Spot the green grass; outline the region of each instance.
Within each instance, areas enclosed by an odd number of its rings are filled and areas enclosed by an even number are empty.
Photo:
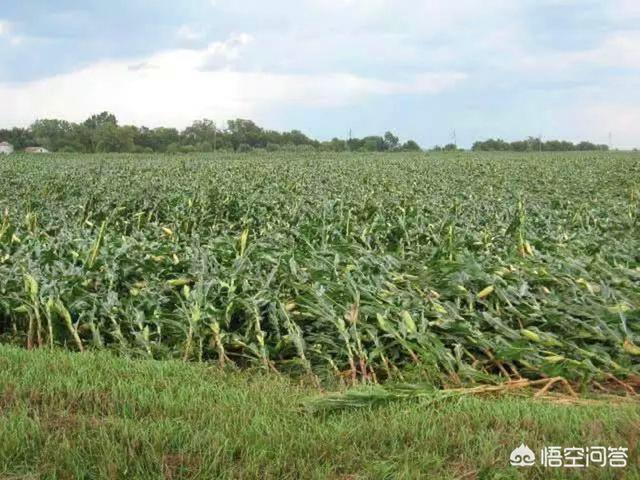
[[[289,377],[256,371],[224,372],[215,367],[175,361],[131,360],[103,352],[72,353],[46,349],[31,351],[7,346],[0,347],[0,479],[115,479],[119,478],[162,479],[213,478],[278,479],[402,479],[639,478],[640,405],[561,406],[522,398],[462,398],[431,405],[423,401],[398,402],[371,409],[341,411],[326,415],[311,415],[299,406],[319,394],[312,388],[299,385]],[[592,468],[578,472],[568,470],[518,469],[508,466],[509,452],[522,442],[536,449],[546,445],[577,446],[601,445],[630,447],[629,466],[623,470]]]

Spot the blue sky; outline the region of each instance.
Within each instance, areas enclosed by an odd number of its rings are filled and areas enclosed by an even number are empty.
[[[381,134],[388,128],[425,146],[448,143],[455,128],[459,143],[467,147],[474,140],[496,135],[509,140],[534,135],[607,143],[611,131],[615,147],[640,146],[640,3],[636,0],[463,0],[449,1],[387,0],[153,0],[17,0],[4,3],[0,16],[0,126],[27,125],[36,118],[53,117],[79,121],[95,111],[112,110],[123,123],[184,127],[196,118],[211,118],[219,122],[236,117],[252,118],[266,127],[281,129],[299,128],[317,138],[345,137],[350,127],[355,135]]]

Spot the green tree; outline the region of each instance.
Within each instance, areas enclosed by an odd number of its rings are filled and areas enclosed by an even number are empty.
[[[263,130],[254,123],[253,121],[244,119],[238,119],[234,120],[229,120],[227,130],[233,150],[238,150],[241,145],[245,144],[251,147],[263,147],[267,144],[264,140]]]
[[[191,126],[187,127],[181,134],[184,143],[192,145],[196,145],[206,143],[213,145],[219,140],[220,132],[218,132],[216,125],[212,120],[206,119],[194,121]]]
[[[61,149],[65,146],[73,143],[73,134],[74,128],[73,124],[65,120],[49,119],[36,120],[31,126],[30,129],[36,144],[45,148],[51,151],[57,151]]]
[[[104,151],[100,149],[105,147],[104,143],[99,149],[98,145],[100,140],[105,141],[105,135],[115,127],[117,128],[118,124],[117,119],[115,115],[105,111],[99,114],[95,114],[85,120],[82,124],[83,129],[79,131],[79,132],[83,138],[83,142],[86,146],[87,150],[91,152]]]
[[[112,124],[117,126],[118,124],[116,116],[113,114],[105,111],[99,114],[95,114],[93,115],[83,122],[84,126],[90,129],[95,130],[102,126],[106,124]]]
[[[322,148],[328,151],[341,152],[346,150],[347,146],[345,141],[334,137],[331,141],[327,142],[323,142]]]
[[[119,127],[115,124],[109,122],[101,125],[95,130],[96,151],[101,152],[130,152],[134,151],[134,139],[137,133],[137,128],[132,126]]]
[[[378,136],[369,136],[362,139],[361,150],[369,152],[379,151],[383,151],[385,148],[385,143],[383,138]]]
[[[399,138],[389,131],[387,131],[384,135],[384,149],[387,150],[396,150],[399,146]]]
[[[403,144],[401,148],[404,151],[421,151],[421,149],[419,145],[413,140],[409,140]]]
[[[0,129],[0,142],[6,141],[13,145],[16,150],[21,150],[29,146],[33,146],[36,142],[31,129],[15,127],[11,129]]]
[[[180,135],[177,129],[161,127],[153,129],[152,130],[145,127],[139,128],[134,139],[135,145],[150,149],[157,152],[166,152],[169,146],[174,143],[179,145],[180,141]]]

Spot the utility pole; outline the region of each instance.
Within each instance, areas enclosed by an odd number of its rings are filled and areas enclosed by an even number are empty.
[[[351,144],[352,136],[352,132],[351,127],[349,130],[347,146],[348,150],[351,151]]]
[[[612,144],[612,132],[609,132],[608,136],[609,150],[611,150],[613,149]]]
[[[455,128],[453,131],[453,136],[452,134],[454,144],[456,148],[457,151],[457,136]]]

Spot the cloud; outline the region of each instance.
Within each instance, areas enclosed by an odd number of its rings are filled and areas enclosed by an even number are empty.
[[[9,21],[0,19],[0,39],[6,39],[10,45],[15,46],[19,45],[25,40],[21,36],[13,34],[14,29],[14,25]]]
[[[243,48],[253,42],[254,38],[250,35],[246,33],[232,34],[226,41],[218,42],[214,42],[208,45],[204,53],[205,58],[201,67],[202,70],[216,70],[223,67],[228,66],[235,60],[239,58]]]
[[[610,0],[607,2],[608,17],[614,20],[633,21],[640,19],[640,3],[636,0]]]
[[[203,39],[205,35],[205,33],[189,25],[183,25],[179,27],[176,33],[176,36],[180,41],[191,42],[199,41]]]
[[[0,18],[0,36],[4,36],[8,35],[11,29],[11,23],[6,20],[1,20]]]
[[[640,31],[626,30],[612,32],[606,35],[601,42],[592,48],[582,50],[529,53],[520,50],[518,59],[513,61],[512,65],[525,71],[539,70],[548,73],[566,72],[575,77],[580,68],[604,68],[608,67],[630,69],[640,69]]]
[[[613,146],[617,148],[628,149],[638,147],[638,136],[640,121],[640,107],[636,105],[631,105],[624,102],[597,100],[583,106],[577,106],[568,110],[566,114],[567,120],[567,125],[572,125],[576,137],[594,139],[602,143],[608,143],[608,134],[611,133]]]
[[[225,68],[213,70],[204,67],[211,66],[212,59],[220,59],[226,62],[235,61],[241,54],[241,49],[253,40],[248,34],[237,34],[221,42],[216,42],[201,50],[185,49],[170,50],[143,59],[98,62],[76,71],[22,84],[0,84],[1,123],[27,125],[36,118],[55,117],[78,121],[97,111],[108,110],[117,113],[122,122],[148,126],[169,125],[184,127],[194,119],[205,117],[220,120],[239,117],[261,118],[261,114],[271,109],[292,105],[298,108],[335,108],[367,101],[376,96],[403,95],[429,95],[453,88],[467,77],[461,72],[426,72],[405,76],[400,80],[384,80],[347,73],[291,74],[234,70],[230,64]]]

